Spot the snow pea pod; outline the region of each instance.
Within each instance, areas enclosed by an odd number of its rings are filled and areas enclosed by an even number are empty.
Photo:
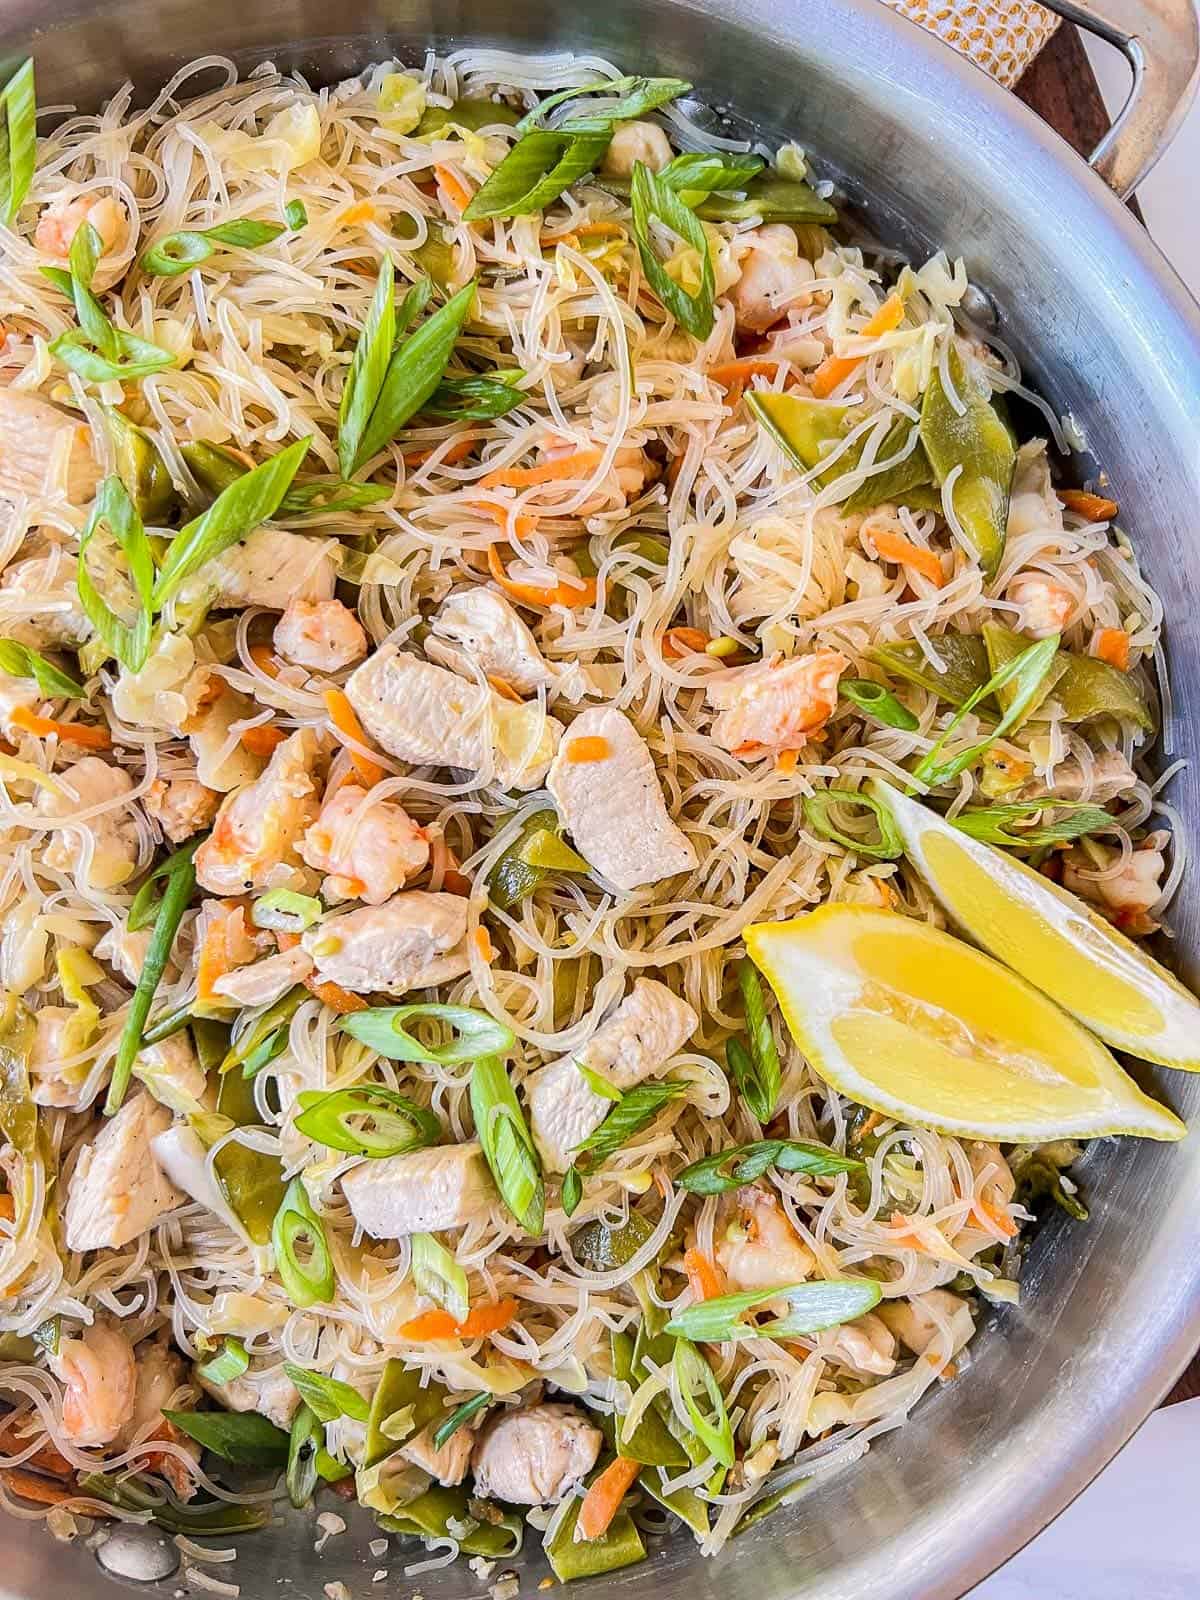
[[[379,1517],[379,1525],[389,1532],[428,1539],[456,1537],[461,1552],[492,1559],[513,1557],[520,1551],[524,1528],[521,1516],[511,1512],[502,1514],[500,1506],[471,1499],[464,1488],[432,1486],[397,1512]],[[472,1514],[472,1504],[487,1511],[489,1520],[479,1519]],[[450,1523],[455,1525],[455,1534],[450,1534]]]
[[[116,470],[143,521],[157,525],[165,522],[177,503],[178,496],[164,459],[150,436],[115,408],[104,408],[113,442]]]
[[[764,222],[794,222],[832,224],[838,220],[838,213],[830,202],[822,198],[805,182],[783,177],[776,173],[766,173],[747,182],[740,198],[732,194],[710,194],[696,209],[700,217],[715,221],[737,221],[760,216]]]
[[[751,410],[788,456],[804,471],[814,470],[848,432],[866,419],[863,408],[831,403],[788,392],[781,393],[762,391],[746,396]],[[933,471],[919,438],[912,442],[914,423],[901,415],[889,426],[875,453],[875,463],[896,462],[870,474],[853,490],[840,507],[846,513],[864,512],[886,501],[902,503],[914,508],[940,507],[940,495],[933,487]],[[825,488],[858,469],[873,431],[869,429],[818,475],[818,483]]]
[[[1149,731],[1154,724],[1143,693],[1135,677],[1098,658],[1060,650],[1047,677],[1048,681],[1043,699],[1051,697],[1060,706],[1067,721],[1076,723],[1107,715]],[[983,631],[989,658],[994,670],[1028,646],[1029,639],[1000,623],[987,623]],[[937,640],[936,647],[940,650],[943,641]]]
[[[647,1557],[644,1545],[628,1511],[619,1510],[604,1533],[596,1539],[576,1542],[574,1535],[582,1501],[577,1499],[544,1547],[545,1554],[556,1577],[562,1582],[594,1576],[638,1563]]]
[[[940,670],[933,667],[920,645],[913,640],[876,646],[870,653],[871,659],[888,673],[926,689],[954,705],[959,706],[981,687],[990,675],[987,650],[983,639],[975,635],[952,633],[931,639],[932,646],[943,665]]]
[[[614,1447],[620,1455],[649,1467],[687,1467],[690,1458],[678,1440],[672,1435],[659,1411],[651,1404],[646,1407],[631,1433],[626,1430],[618,1416]],[[613,1332],[611,1336],[612,1363],[614,1376],[635,1390],[643,1379],[634,1369],[634,1340],[624,1332]]]
[[[973,363],[969,372],[956,348],[950,347],[946,364],[949,381],[965,410],[960,414],[951,402],[939,368],[935,368],[923,398],[919,436],[938,484],[943,486],[954,469],[961,469],[951,489],[952,504],[966,541],[989,579],[997,571],[1004,549],[1010,491],[1016,462],[1014,437],[990,399],[990,387],[981,369]]]

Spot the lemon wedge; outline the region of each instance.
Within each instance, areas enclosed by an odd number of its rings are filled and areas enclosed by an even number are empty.
[[[907,854],[954,921],[977,944],[1039,988],[1109,1044],[1144,1059],[1183,1070],[1200,1071],[1200,1003],[1172,975],[1075,896],[1011,856],[963,834],[930,809],[879,781],[872,790],[892,813]]]
[[[1174,1114],[1144,1095],[1104,1046],[1037,990],[978,950],[924,922],[870,906],[828,905],[793,921],[752,925],[744,933],[747,950],[776,993],[792,1036],[817,1072],[842,1093],[888,1116],[953,1135],[1018,1143],[1125,1133],[1162,1140],[1183,1138],[1187,1128]]]

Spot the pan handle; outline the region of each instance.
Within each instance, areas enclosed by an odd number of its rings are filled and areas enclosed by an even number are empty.
[[[1196,93],[1200,60],[1200,29],[1194,0],[1041,0],[1047,8],[1118,47],[1126,57],[1134,74],[1130,94],[1107,135],[1091,154],[1090,164],[1122,199],[1132,192],[1148,173],[1174,137]]]

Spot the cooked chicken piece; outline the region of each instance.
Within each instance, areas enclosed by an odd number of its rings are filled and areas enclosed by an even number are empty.
[[[815,1258],[797,1234],[774,1191],[752,1184],[724,1197],[720,1201],[715,1236],[715,1257],[731,1292],[768,1288],[802,1282],[815,1270]]]
[[[1161,880],[1167,866],[1162,847],[1148,847],[1148,840],[1144,846],[1134,850],[1117,872],[1105,877],[1097,877],[1092,874],[1101,869],[1090,854],[1078,846],[1073,846],[1063,857],[1062,883],[1064,887],[1113,916],[1120,926],[1122,918],[1146,913],[1161,897]],[[1092,848],[1102,854],[1109,868],[1119,860],[1119,850],[1094,843]]]
[[[231,1001],[239,1007],[255,1007],[271,1005],[314,971],[313,959],[302,948],[294,947],[268,956],[218,978],[213,985],[214,994]]]
[[[86,221],[96,230],[101,242],[101,257],[91,286],[100,293],[117,281],[122,271],[120,264],[106,262],[105,258],[118,257],[123,251],[128,235],[128,223],[122,206],[112,196],[100,194],[94,191],[81,193],[68,190],[61,193],[41,212],[34,233],[34,247],[55,265],[67,267],[71,244],[80,226]]]
[[[800,254],[796,232],[786,224],[769,224],[741,236],[737,242],[744,251],[741,260],[741,276],[730,291],[729,298],[734,308],[737,327],[743,331],[762,333],[782,319],[792,305],[806,306],[812,302],[809,287],[815,277],[814,266]]]
[[[76,585],[78,566],[75,558],[61,550],[46,555],[27,558],[10,566],[0,578],[0,628],[5,636],[36,649],[60,647],[76,649],[90,638],[93,630],[78,602]],[[2,427],[0,428],[0,463],[3,459]],[[2,494],[3,467],[0,465],[0,490]]]
[[[146,1087],[157,1102],[171,1110],[186,1115],[194,1112],[203,1100],[207,1089],[207,1076],[196,1056],[186,1028],[157,1043],[141,1047],[134,1064],[133,1073]]]
[[[750,757],[802,748],[809,738],[821,730],[837,706],[839,678],[851,663],[839,651],[821,650],[806,656],[734,670],[706,682],[707,703],[719,712],[712,725],[712,737],[723,748],[738,756]]]
[[[243,1237],[243,1229],[207,1161],[207,1148],[187,1122],[178,1122],[154,1136],[150,1144],[153,1157],[171,1182],[189,1199],[201,1205],[220,1220],[239,1237]]]
[[[357,1224],[374,1238],[397,1239],[412,1234],[459,1228],[489,1216],[499,1202],[480,1144],[473,1142],[441,1146],[365,1162],[342,1176],[342,1187]]]
[[[41,855],[46,865],[63,872],[81,874],[88,887],[95,889],[110,889],[127,881],[135,872],[138,859],[138,828],[133,802],[111,807],[78,823],[67,824],[49,833]],[[126,797],[135,785],[126,769],[110,765],[97,756],[86,756],[57,775],[65,791],[62,795],[40,791],[36,810],[49,817],[62,816]]]
[[[402,1447],[399,1453],[409,1462],[427,1472],[439,1483],[447,1487],[458,1486],[466,1476],[476,1436],[469,1426],[461,1426],[440,1449],[435,1448],[433,1442],[434,1425],[430,1425]]]
[[[315,672],[334,673],[364,658],[368,650],[367,636],[354,613],[336,599],[313,601],[293,597],[274,630],[273,641],[275,652],[286,660]]]
[[[307,881],[297,848],[301,835],[318,814],[323,753],[321,737],[310,727],[297,730],[275,749],[264,773],[257,781],[224,799],[211,835],[201,844],[194,857],[198,884],[218,894],[233,895],[274,887],[303,887]]]
[[[505,681],[521,694],[533,694],[539,687],[554,688],[557,674],[542,655],[532,633],[510,602],[494,589],[479,586],[450,593],[432,622],[433,635],[424,646],[428,657],[465,677],[474,677],[473,667]]]
[[[547,777],[547,786],[579,851],[599,874],[621,890],[627,891],[694,868],[698,862],[692,845],[670,817],[649,749],[631,721],[614,707],[596,707],[583,712],[570,726]]]
[[[877,1308],[877,1313],[901,1342],[915,1355],[922,1356],[934,1346],[948,1361],[957,1356],[973,1336],[974,1322],[969,1302],[944,1289],[934,1289],[908,1298],[884,1300]],[[945,1339],[931,1313],[935,1313],[950,1326],[950,1348],[945,1351]]]
[[[440,667],[386,645],[367,659],[348,680],[345,690],[367,733],[388,753],[413,764],[458,768],[477,773],[490,768],[492,782],[504,788],[532,789],[541,785],[561,734],[561,725],[534,705],[517,705]]]
[[[611,176],[626,178],[632,177],[635,164],[641,163],[657,174],[674,158],[670,142],[664,130],[656,124],[641,119],[616,125],[602,163],[602,171]]]
[[[69,1183],[64,1219],[67,1248],[72,1252],[116,1248],[140,1236],[168,1212],[182,1203],[184,1197],[164,1175],[152,1153],[150,1140],[171,1125],[171,1113],[143,1092],[129,1098],[115,1117],[107,1121],[81,1153]]]
[[[101,474],[91,450],[89,428],[78,418],[30,394],[4,386],[0,390],[0,498],[65,496],[70,505],[81,507],[94,497]]]
[[[249,698],[227,688],[223,684],[215,698],[202,705],[184,727],[196,760],[197,778],[202,785],[224,794],[254,782],[264,770],[264,761],[245,747],[231,730],[232,725],[253,717],[261,708]]]
[[[202,1388],[228,1410],[241,1413],[254,1412],[261,1414],[285,1432],[289,1431],[301,1397],[280,1363],[269,1365],[253,1365],[243,1374],[227,1383],[216,1383],[202,1376],[197,1368],[195,1376]]]
[[[1137,776],[1122,752],[1118,750],[1103,750],[1095,754],[1086,771],[1082,763],[1073,756],[1054,767],[1048,779],[1038,777],[1023,783],[1016,797],[1024,800],[1046,796],[1059,800],[1080,800],[1085,798],[1092,803],[1102,805],[1124,793],[1137,781]]]
[[[1063,508],[1052,486],[1045,440],[1033,440],[1019,447],[1010,497],[1007,521],[1007,538],[1012,540],[1030,532],[1037,531],[1047,536],[1047,542],[1063,534]]]
[[[173,843],[181,843],[209,825],[215,817],[221,800],[221,793],[192,778],[175,777],[168,780],[154,779],[144,799],[147,814],[158,822],[166,838]]]
[[[465,898],[444,892],[409,891],[397,895],[380,906],[362,908],[329,917],[303,935],[302,946],[316,962],[319,981],[331,981],[353,992],[380,991],[394,995],[447,983],[469,971],[470,962],[467,947],[467,904]]]
[[[1044,573],[1032,571],[1022,571],[1009,581],[1004,597],[1019,608],[1019,628],[1034,639],[1041,639],[1062,631],[1070,619],[1076,604],[1076,598],[1070,590]]]
[[[198,1393],[188,1381],[188,1369],[182,1357],[166,1343],[165,1336],[141,1341],[135,1349],[136,1386],[133,1415],[115,1440],[116,1449],[124,1450],[140,1442],[169,1441],[184,1448],[195,1463],[199,1463],[202,1448],[162,1416],[163,1408],[191,1410]],[[148,1448],[141,1459],[148,1469],[163,1476],[180,1499],[187,1500],[195,1493],[197,1485],[187,1466],[173,1453]]]
[[[603,1437],[578,1409],[565,1404],[547,1403],[519,1409],[506,1409],[482,1428],[471,1457],[477,1495],[482,1499],[497,1499],[512,1504],[538,1505],[559,1501],[570,1487],[582,1479],[596,1463]]]
[[[358,898],[370,905],[380,905],[427,866],[431,850],[427,836],[398,803],[388,800],[372,800],[368,791],[354,784],[344,784],[324,800],[318,819],[307,830],[298,850],[304,862],[325,875],[323,894],[330,901]]]
[[[64,1067],[63,1062],[80,1054],[80,1045],[76,1036],[79,1018],[74,1007],[41,1007],[34,1015],[34,1037],[28,1064],[32,1098],[36,1104],[78,1110],[81,1090],[87,1074],[87,1064]]]
[[[849,1323],[821,1333],[817,1339],[817,1348],[828,1360],[850,1368],[859,1373],[887,1377],[896,1370],[896,1341],[887,1324],[877,1315],[869,1312]]]
[[[581,1049],[532,1073],[525,1086],[532,1133],[545,1170],[564,1173],[571,1164],[576,1147],[598,1127],[611,1109],[612,1102],[597,1094],[579,1070],[579,1063],[624,1092],[645,1079],[661,1073],[695,1030],[698,1020],[693,1008],[656,980],[638,979],[629,993]]]
[[[62,1341],[57,1353],[50,1357],[51,1368],[64,1384],[62,1423],[64,1438],[78,1447],[109,1445],[130,1424],[135,1413],[136,1371],[132,1346],[124,1333],[107,1321],[99,1321],[81,1331],[80,1336]]]
[[[282,611],[296,599],[320,601],[332,598],[336,580],[336,566],[328,541],[264,526],[205,564],[185,585],[180,598],[183,604],[206,598],[213,609],[244,609],[254,605]]]

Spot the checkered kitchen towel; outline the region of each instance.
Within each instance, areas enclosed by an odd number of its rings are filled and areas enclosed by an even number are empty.
[[[1058,26],[1060,19],[1032,0],[885,0],[886,4],[927,28],[991,73],[1004,87],[1012,87]]]

